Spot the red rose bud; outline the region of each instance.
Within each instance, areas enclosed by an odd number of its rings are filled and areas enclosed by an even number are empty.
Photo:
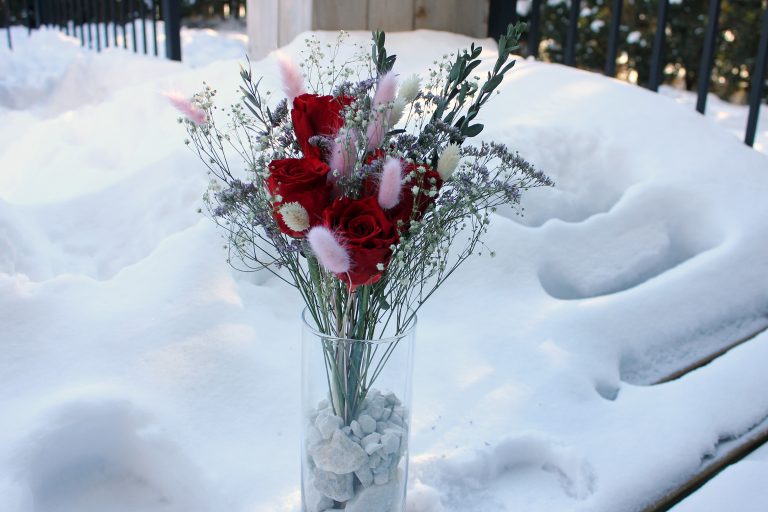
[[[383,210],[374,196],[361,199],[352,199],[348,197],[340,197],[324,213],[324,226],[334,232],[338,238],[342,240],[350,259],[350,270],[345,273],[337,273],[337,277],[348,284],[351,290],[360,285],[372,284],[378,281],[393,255],[391,247],[400,240],[394,225]]]
[[[402,196],[398,204],[387,213],[396,225],[401,220],[400,230],[404,231],[408,229],[411,220],[420,220],[430,205],[434,203],[437,197],[437,193],[443,185],[443,181],[439,173],[425,164],[408,163],[403,170]],[[419,172],[419,167],[424,168],[423,172]],[[433,196],[429,193],[434,190]]]
[[[305,156],[321,157],[319,148],[309,143],[310,138],[318,135],[330,137],[334,137],[343,124],[341,113],[342,109],[351,103],[353,98],[344,96],[339,98],[331,96],[322,96],[311,94],[301,94],[294,99],[291,114],[294,130],[298,143]]]
[[[322,223],[323,212],[330,203],[331,186],[327,181],[329,167],[317,158],[308,157],[299,159],[285,159],[272,161],[269,166],[270,174],[266,181],[268,189],[273,198],[273,204],[276,220],[281,232],[294,237],[303,237],[305,229]],[[306,218],[300,208],[306,212]]]

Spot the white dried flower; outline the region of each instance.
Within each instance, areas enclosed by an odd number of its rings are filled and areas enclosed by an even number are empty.
[[[449,179],[455,170],[459,162],[460,150],[459,146],[456,144],[449,144],[439,157],[437,169],[439,174],[444,181]]]
[[[279,212],[287,227],[293,231],[302,232],[309,228],[310,225],[308,213],[304,207],[297,202],[291,202],[280,205]]]
[[[416,97],[419,91],[420,87],[420,77],[415,74],[410,76],[403,81],[398,93],[398,98],[401,98],[405,103],[409,103],[413,101]]]
[[[390,115],[390,126],[395,126],[399,122],[403,115],[406,105],[406,101],[399,96],[394,100]]]

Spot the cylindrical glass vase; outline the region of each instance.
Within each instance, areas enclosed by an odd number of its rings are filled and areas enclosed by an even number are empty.
[[[408,449],[411,413],[411,392],[415,319],[405,332],[373,340],[358,340],[329,336],[320,332],[306,309],[303,314],[302,362],[302,512],[319,512],[341,510],[348,512],[404,512],[408,469]]]

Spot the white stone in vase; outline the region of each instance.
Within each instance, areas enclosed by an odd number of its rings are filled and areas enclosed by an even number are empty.
[[[368,414],[375,420],[381,420],[384,408],[381,403],[376,402],[372,402],[368,408]]]
[[[361,444],[364,449],[371,444],[375,444],[380,443],[381,435],[375,432],[367,435],[361,439]]]
[[[381,436],[381,443],[383,447],[383,452],[388,455],[394,453],[398,451],[400,446],[400,437],[390,432],[388,432]]]
[[[306,441],[307,447],[313,446],[324,440],[320,432],[318,428],[313,425],[309,425],[307,428],[306,437]]]
[[[316,425],[325,440],[329,439],[333,436],[334,432],[340,429],[343,425],[343,421],[340,417],[333,415],[326,415],[320,414],[316,421]]]
[[[351,500],[346,505],[344,512],[390,512],[394,503],[398,497],[398,487],[396,479],[392,479],[387,485],[374,485],[363,489]]]
[[[333,500],[326,496],[316,488],[314,477],[310,477],[305,484],[304,495],[304,502],[308,512],[322,512],[327,510],[331,507],[333,507]]]
[[[374,476],[372,470],[369,468],[365,467],[355,472],[355,474],[360,482],[364,487],[368,487],[373,484],[374,480]]]
[[[322,470],[331,472],[341,475],[353,472],[362,467],[368,460],[368,456],[361,446],[355,443],[340,430],[336,430],[333,434],[332,439],[328,442],[321,443],[309,448],[309,451],[316,466]]]
[[[365,434],[370,434],[376,431],[377,425],[376,421],[370,416],[366,414],[363,414],[358,417],[357,421]]]
[[[354,497],[354,477],[352,473],[342,474],[337,474],[332,472],[316,469],[314,472],[314,479],[313,484],[315,489],[330,499],[342,502],[349,500]],[[331,502],[329,506],[334,505]]]

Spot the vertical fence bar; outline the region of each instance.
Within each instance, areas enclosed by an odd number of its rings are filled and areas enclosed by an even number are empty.
[[[575,51],[576,45],[578,24],[581,2],[580,0],[571,0],[570,12],[568,21],[569,23],[567,32],[566,45],[564,59],[564,64],[571,66],[575,66]]]
[[[611,18],[609,30],[607,57],[605,72],[606,76],[614,77],[616,73],[616,62],[618,50],[618,40],[620,29],[623,4],[623,0],[612,0],[611,14]]]
[[[158,57],[158,50],[157,27],[157,5],[156,0],[151,0],[152,16],[152,25],[153,45],[154,55]]]
[[[11,15],[10,0],[5,0],[3,3],[4,7],[3,12],[4,10],[4,17],[7,33],[7,44],[9,49],[12,50],[13,48],[11,30]]]
[[[112,5],[112,0],[99,0],[102,1],[102,8],[104,23],[104,47],[109,49],[110,43],[109,30],[109,26],[110,20],[112,16],[108,9],[109,9],[109,5]]]
[[[81,46],[85,47],[85,42],[84,21],[85,19],[83,9],[83,0],[77,0],[77,9],[78,21],[80,32]]]
[[[181,61],[180,21],[180,0],[162,0],[162,16],[164,20],[166,41],[166,58],[173,60]]]
[[[132,38],[133,49],[134,53],[138,52],[137,38],[136,31],[136,23],[135,21],[136,17],[136,13],[135,4],[134,0],[129,0],[130,18],[131,22]]]
[[[87,27],[88,47],[93,49],[92,26],[92,19],[91,4],[91,0],[83,0],[85,9],[85,20]]]
[[[94,0],[94,5],[96,24],[96,41],[97,51],[101,52],[102,44],[101,40],[102,18],[102,0]]]
[[[657,91],[662,79],[661,75],[663,66],[662,59],[666,36],[667,13],[669,0],[660,0],[658,8],[656,29],[653,48],[648,88],[653,91]]]
[[[147,48],[146,22],[146,4],[145,0],[139,0],[140,4],[140,8],[141,24],[142,32],[143,52],[145,55],[148,53]]]
[[[506,30],[509,23],[515,23],[517,20],[517,0],[491,0],[489,8],[488,23],[488,36],[498,40],[502,34],[506,34]]]
[[[126,0],[120,0],[120,11],[121,15],[120,17],[122,32],[123,44],[123,48],[127,50],[127,42],[126,23],[126,19],[127,15],[126,11],[127,9],[126,4]]]
[[[540,22],[541,14],[541,0],[533,0],[530,8],[529,15],[530,27],[529,25],[527,48],[528,56],[538,57],[540,38],[541,31],[540,28],[541,20]]]
[[[696,110],[701,113],[705,113],[707,97],[711,78],[712,67],[714,62],[715,47],[718,31],[720,8],[721,3],[720,0],[710,0],[709,5],[708,20],[707,27],[702,54],[699,74],[698,92]]]
[[[763,12],[762,21],[762,26],[757,58],[755,63],[755,67],[752,73],[749,97],[749,109],[748,120],[746,129],[745,142],[748,146],[753,146],[756,133],[758,118],[764,92],[764,87],[766,76],[766,69],[768,66],[768,8]]]
[[[110,16],[112,25],[113,43],[114,47],[118,47],[117,38],[117,29],[116,6],[116,0],[109,0],[110,4]]]
[[[71,15],[70,4],[69,0],[62,0],[64,16],[65,27],[65,31],[66,35],[70,35],[70,23]]]
[[[41,10],[42,0],[33,0],[32,7],[34,11],[34,17],[30,16],[29,19],[30,23],[29,24],[30,29],[35,28],[39,28],[41,24]]]

